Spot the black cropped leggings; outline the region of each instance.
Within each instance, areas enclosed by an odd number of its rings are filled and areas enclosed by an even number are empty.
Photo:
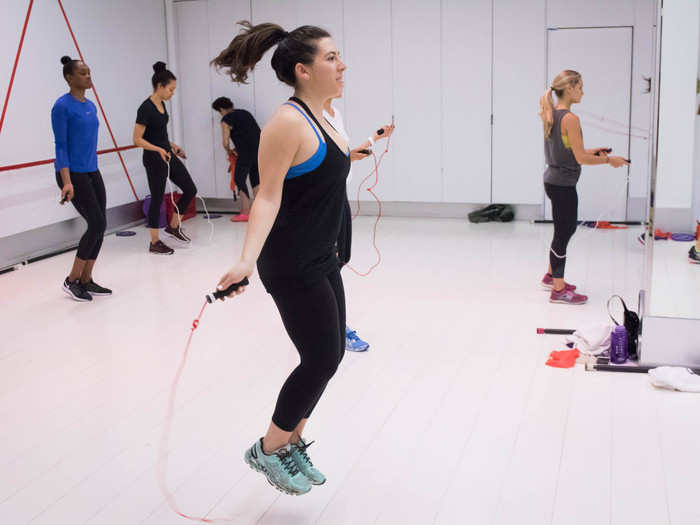
[[[86,231],[79,241],[77,257],[83,260],[96,260],[100,251],[106,228],[106,193],[104,183],[99,171],[84,173],[71,172],[70,175],[75,194],[71,201],[75,208],[86,221],[88,226]],[[59,188],[63,189],[63,183],[60,172],[56,172],[56,178]]]
[[[148,215],[148,228],[159,228],[160,211],[165,191],[168,175],[168,165],[162,159],[158,153],[150,151],[145,151],[143,157],[143,164],[146,170],[151,199]],[[196,197],[197,189],[187,169],[176,155],[171,154],[170,165],[170,180],[182,190],[182,195],[177,202],[177,206],[181,215],[184,215],[192,200]]]
[[[345,304],[344,289],[340,272],[336,270],[319,281],[305,288],[272,293],[286,330],[300,355],[300,363],[292,372],[283,385],[279,394],[272,420],[282,430],[292,432],[302,419],[309,418],[329,382],[335,373],[343,357],[345,349]]]
[[[545,183],[545,191],[552,204],[552,212],[554,227],[554,232],[549,255],[553,278],[563,278],[565,269],[567,245],[576,231],[577,223],[578,195],[575,186],[560,186]]]
[[[249,177],[251,186],[254,190],[260,183],[258,164],[256,157],[250,158],[245,158],[238,157],[235,167],[234,176],[236,187],[250,199],[251,195],[248,189],[246,181]]]

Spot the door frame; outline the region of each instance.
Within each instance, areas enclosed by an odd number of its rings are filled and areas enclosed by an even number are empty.
[[[602,25],[600,26],[558,26],[546,28],[545,65],[545,74],[544,85],[546,89],[550,81],[548,78],[549,66],[550,37],[551,31],[566,30],[605,29],[629,29],[631,33],[630,60],[629,106],[628,117],[628,153],[631,152],[632,124],[632,113],[633,109],[632,100],[633,93],[634,55],[634,25]],[[627,167],[625,198],[625,221],[629,221],[629,211],[630,171]],[[546,206],[547,198],[543,190],[542,217],[547,220]]]

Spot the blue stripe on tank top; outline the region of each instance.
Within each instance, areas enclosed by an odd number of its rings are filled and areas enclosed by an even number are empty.
[[[314,131],[319,141],[319,145],[315,153],[308,159],[302,163],[291,167],[286,174],[285,179],[291,179],[303,175],[312,171],[318,167],[323,161],[326,155],[327,146],[314,125],[304,111],[294,104],[288,102],[284,103],[293,107],[302,114]]]

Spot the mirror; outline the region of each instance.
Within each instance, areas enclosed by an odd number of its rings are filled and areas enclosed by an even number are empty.
[[[646,234],[650,265],[648,307],[647,314],[653,316],[693,319],[700,319],[700,262],[694,254],[697,221],[700,217],[700,121],[699,107],[700,66],[698,49],[700,45],[698,2],[687,3],[682,7],[666,2],[661,33],[660,73],[658,89],[658,132],[656,177],[652,177],[650,190],[654,198],[650,204],[649,216],[656,235]],[[684,49],[682,60],[676,50]],[[691,50],[688,42],[695,42]]]
[[[643,314],[640,348],[641,364],[652,366],[664,365],[700,368],[700,341],[697,337],[700,326],[700,266],[695,259],[697,222],[700,217],[700,98],[698,94],[700,67],[700,2],[665,2],[661,1],[657,15],[656,58],[652,144],[650,159],[650,180],[646,238],[645,283],[640,298],[640,310]]]

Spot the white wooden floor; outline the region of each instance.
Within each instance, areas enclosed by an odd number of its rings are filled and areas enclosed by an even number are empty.
[[[700,521],[697,477],[700,472],[700,395],[653,390],[645,376],[552,369],[544,365],[549,351],[562,347],[558,337],[535,335],[536,327],[570,328],[607,320],[604,305],[610,293],[621,293],[636,306],[644,253],[634,240],[640,230],[581,232],[571,243],[567,278],[592,297],[582,308],[550,304],[538,284],[545,268],[551,226],[525,223],[471,225],[462,220],[386,219],[380,223],[378,238],[384,262],[368,279],[344,271],[350,325],[373,346],[365,355],[348,353],[308,426],[308,437],[317,440],[308,452],[329,481],[303,497],[282,496],[242,462],[243,451],[265,431],[280,385],[296,362],[296,354],[286,336],[273,303],[256,279],[240,301],[209,306],[197,331],[177,396],[166,484],[183,512],[243,524],[557,524],[697,525]],[[0,277],[1,324],[0,363],[0,524],[187,524],[168,507],[158,484],[156,463],[169,392],[192,323],[205,297],[239,252],[245,226],[230,224],[226,217],[217,220],[214,241],[209,244],[207,224],[200,217],[185,224],[196,236],[195,245],[168,258],[148,255],[145,228],[132,238],[107,237],[95,280],[116,290],[114,296],[85,304],[72,302],[59,288],[75,253],[63,254]],[[362,269],[374,261],[370,243],[371,217],[355,222],[354,264]]]

